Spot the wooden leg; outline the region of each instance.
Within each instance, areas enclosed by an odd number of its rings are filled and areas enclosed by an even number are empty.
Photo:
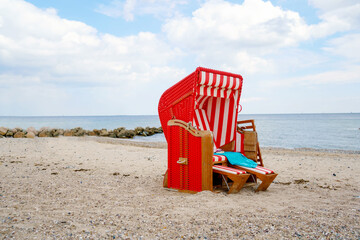
[[[233,183],[228,192],[228,194],[233,193],[239,192],[246,182],[250,175],[251,174],[243,174],[239,175],[231,175],[227,176],[233,181]]]
[[[276,177],[279,174],[268,174],[266,175],[258,175],[258,178],[262,181],[260,185],[259,185],[255,191],[257,192],[258,191],[265,191],[270,185]]]

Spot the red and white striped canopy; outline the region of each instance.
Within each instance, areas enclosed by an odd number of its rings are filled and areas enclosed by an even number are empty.
[[[193,123],[198,129],[205,130],[209,130],[213,132],[215,146],[220,147],[234,140],[236,127],[237,111],[242,83],[242,79],[241,78],[218,74],[205,71],[200,71],[198,85],[196,86],[195,109]]]
[[[200,71],[199,85],[209,86],[217,88],[230,89],[235,90],[239,90],[241,86],[241,79],[237,77],[228,76],[220,74],[213,73],[205,71]]]

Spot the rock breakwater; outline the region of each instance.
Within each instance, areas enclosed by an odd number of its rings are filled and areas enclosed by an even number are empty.
[[[38,130],[32,127],[26,129],[18,128],[12,128],[0,127],[0,138],[8,137],[19,138],[24,138],[47,137],[72,136],[82,137],[80,136],[95,136],[117,138],[132,138],[135,136],[151,136],[159,133],[163,133],[162,127],[137,127],[134,129],[128,129],[121,127],[112,130],[104,129],[106,128],[100,129],[86,130],[80,127],[70,129],[66,129],[52,128],[44,127]]]

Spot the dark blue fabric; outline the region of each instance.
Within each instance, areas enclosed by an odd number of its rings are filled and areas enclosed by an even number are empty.
[[[226,157],[230,164],[235,165],[237,165],[252,168],[256,168],[258,164],[252,160],[245,157],[242,153],[236,152],[224,152],[220,153],[214,153],[214,155],[221,155],[226,156]]]

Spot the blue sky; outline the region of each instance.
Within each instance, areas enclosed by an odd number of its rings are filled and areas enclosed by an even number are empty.
[[[360,112],[360,2],[356,0],[279,0],[273,1],[251,0],[240,1],[210,0],[103,0],[99,1],[85,0],[0,0],[0,116],[15,115],[25,116],[50,115],[109,115],[132,114],[156,114],[158,100],[165,90],[200,66],[242,74],[244,81],[241,102],[244,113],[317,113]]]

